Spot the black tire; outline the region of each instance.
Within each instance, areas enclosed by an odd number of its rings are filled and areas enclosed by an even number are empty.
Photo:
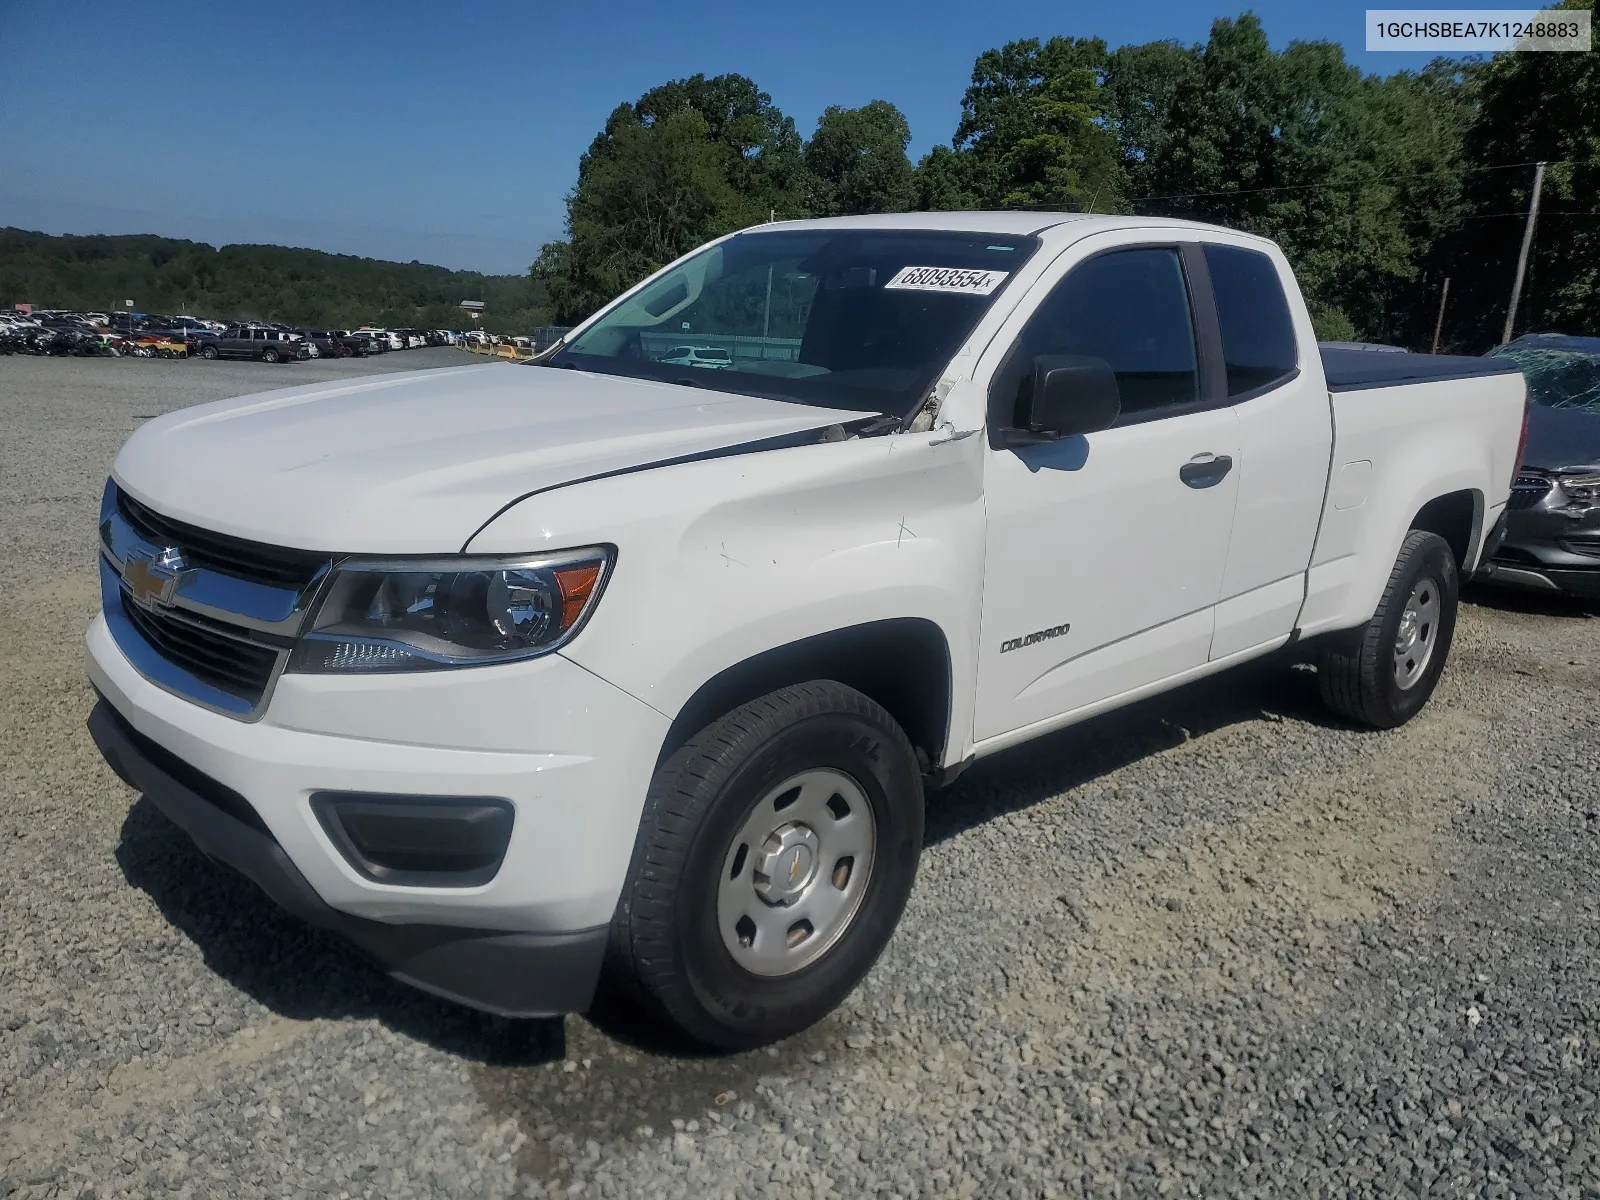
[[[203,357],[209,360],[214,360],[218,358],[219,352],[217,347],[213,345],[205,345],[202,349],[201,353]]]
[[[653,1015],[699,1043],[727,1050],[746,1049],[782,1039],[814,1024],[839,1004],[872,966],[894,931],[912,888],[921,848],[924,821],[922,783],[914,751],[900,726],[874,701],[837,681],[815,681],[772,691],[702,729],[658,769],[648,792],[630,868],[612,923],[606,983],[636,1000]],[[764,797],[794,775],[827,768],[853,780],[869,802],[875,840],[870,872],[859,903],[820,955],[790,974],[753,974],[734,959],[718,927],[717,904],[725,864],[739,834]]]
[[[1453,639],[1459,594],[1459,577],[1455,557],[1448,544],[1436,534],[1415,529],[1407,534],[1375,613],[1366,625],[1328,638],[1319,663],[1319,686],[1324,703],[1334,712],[1353,721],[1383,729],[1398,727],[1413,718],[1427,703],[1443,671]],[[1430,649],[1419,673],[1407,686],[1401,683],[1402,657],[1397,646],[1403,618],[1414,594],[1426,600],[1429,584],[1437,591],[1437,614],[1426,631]]]
[[[278,352],[276,347],[269,346],[261,352],[261,361],[264,362],[274,363],[278,361]]]

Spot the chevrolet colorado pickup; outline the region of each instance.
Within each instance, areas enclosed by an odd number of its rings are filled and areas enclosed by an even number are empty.
[[[110,765],[200,845],[305,920],[342,932],[404,981],[468,1005],[510,1016],[584,1011],[603,981],[692,1038],[720,1047],[756,1046],[814,1023],[851,991],[887,944],[911,891],[921,848],[925,794],[980,757],[1300,641],[1316,658],[1325,701],[1351,722],[1392,728],[1422,709],[1447,662],[1460,580],[1472,573],[1517,469],[1524,378],[1505,361],[1320,349],[1284,255],[1262,238],[1174,220],[1039,213],[936,213],[769,224],[710,243],[628,291],[531,364],[485,364],[320,384],[207,404],[147,422],[116,456],[99,521],[103,609],[87,633],[93,735]],[[727,346],[732,362],[700,363],[683,345]]]

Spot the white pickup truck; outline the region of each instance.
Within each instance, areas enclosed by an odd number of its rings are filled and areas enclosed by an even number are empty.
[[[343,932],[403,981],[508,1016],[583,1011],[603,979],[694,1039],[726,1048],[761,1044],[815,1023],[859,982],[889,939],[914,884],[928,792],[980,757],[1300,641],[1318,657],[1324,698],[1350,721],[1394,727],[1419,712],[1446,664],[1460,580],[1472,574],[1516,472],[1524,380],[1506,361],[1320,350],[1289,266],[1271,242],[1223,229],[1165,220],[1039,213],[944,213],[769,224],[722,239],[667,267],[591,318],[531,365],[487,364],[313,385],[180,410],[144,425],[118,454],[100,512],[102,610],[87,634],[95,737],[109,763],[200,845],[308,921]]]

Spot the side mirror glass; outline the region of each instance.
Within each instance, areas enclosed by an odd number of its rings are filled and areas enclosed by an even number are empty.
[[[1108,362],[1098,357],[1069,355],[1048,355],[1034,357],[1030,389],[1025,395],[1026,428],[1007,431],[1007,442],[1012,445],[1034,444],[1087,434],[1110,427],[1120,415],[1120,397],[1116,376]]]

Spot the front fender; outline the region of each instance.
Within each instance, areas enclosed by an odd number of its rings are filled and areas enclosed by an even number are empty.
[[[982,440],[927,433],[827,442],[653,469],[549,491],[513,506],[478,533],[467,548],[472,553],[509,554],[602,542],[618,546],[617,564],[591,619],[563,655],[672,718],[708,679],[765,651],[813,636],[881,620],[922,617],[938,626],[949,645],[951,700],[945,763],[958,761],[969,752],[983,571]]]

